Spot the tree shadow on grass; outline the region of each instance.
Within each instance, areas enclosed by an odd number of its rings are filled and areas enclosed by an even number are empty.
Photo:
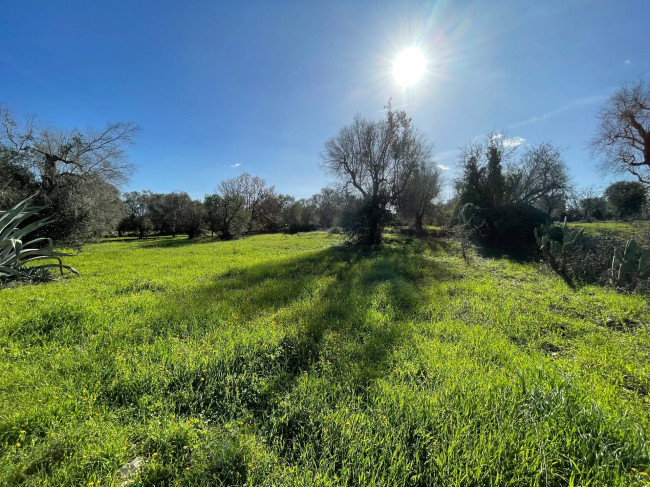
[[[439,235],[421,235],[418,237],[419,247],[419,251],[421,252],[428,248],[433,255],[442,251],[448,254],[452,254],[455,252],[459,252],[459,247],[460,243],[445,235]]]
[[[381,251],[341,246],[292,258],[277,260],[225,272],[181,295],[165,297],[160,316],[152,325],[154,335],[164,339],[175,337],[204,343],[224,329],[241,326],[245,336],[252,320],[264,324],[259,326],[276,326],[273,320],[282,321],[282,336],[271,343],[244,339],[226,353],[213,354],[205,365],[179,361],[174,365],[163,385],[149,379],[142,380],[159,390],[151,390],[148,394],[164,394],[178,415],[201,415],[220,421],[248,415],[264,423],[276,408],[281,396],[292,389],[304,372],[318,374],[326,362],[344,376],[356,393],[363,394],[371,383],[389,372],[392,352],[409,338],[412,329],[410,323],[427,303],[423,298],[427,279],[455,278],[445,266],[418,251],[416,245],[397,245],[384,247]],[[106,399],[113,407],[136,403],[143,390],[127,382],[113,381],[113,385],[106,393]]]
[[[190,245],[196,245],[223,241],[216,237],[199,237],[191,239],[186,236],[179,236],[175,237],[167,236],[161,236],[153,238],[140,240],[142,241],[141,247],[146,248],[173,248],[184,247]]]
[[[151,236],[146,236],[142,238],[132,237],[122,237],[103,239],[98,239],[96,243],[102,244],[115,242],[137,244],[143,248],[167,248],[182,247],[193,244],[201,244],[225,241],[215,236],[203,236],[190,239],[185,235],[179,235],[175,237],[169,235]]]

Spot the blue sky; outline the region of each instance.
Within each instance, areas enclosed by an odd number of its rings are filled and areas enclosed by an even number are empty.
[[[453,176],[456,148],[489,131],[506,129],[510,137],[522,137],[524,145],[548,141],[565,148],[564,156],[573,177],[581,186],[600,185],[619,178],[599,174],[585,146],[596,128],[596,113],[607,97],[620,84],[650,71],[648,27],[650,4],[647,0],[588,0],[536,1],[521,0],[412,2],[342,1],[311,2],[119,1],[5,2],[0,17],[0,101],[19,115],[34,114],[42,121],[65,127],[103,126],[107,121],[132,121],[142,129],[130,154],[139,169],[126,189],[183,190],[198,198],[213,191],[219,181],[246,171],[264,178],[281,192],[307,198],[329,182],[318,163],[323,144],[358,113],[376,119],[389,97],[404,107],[435,148],[439,165],[451,168],[444,173]],[[392,62],[401,49],[417,44],[428,59],[426,78],[410,88],[400,88],[392,77]]]

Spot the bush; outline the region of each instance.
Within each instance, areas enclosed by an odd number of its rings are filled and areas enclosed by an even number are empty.
[[[488,208],[480,208],[475,205],[469,204],[463,206],[459,214],[461,222],[467,226],[476,227],[475,238],[478,243],[486,247],[508,252],[521,253],[533,253],[537,247],[534,235],[534,229],[549,223],[549,217],[537,208],[527,204],[520,203]]]
[[[606,286],[612,284],[612,261],[615,251],[626,248],[626,240],[607,234],[583,234],[568,253],[566,253],[566,277],[574,283],[583,285],[594,284]],[[650,292],[650,280],[634,275],[623,284],[618,286],[631,291],[642,292]],[[558,225],[550,225],[542,228],[537,232],[551,236],[557,234]],[[558,242],[562,238],[555,238]]]
[[[358,199],[350,199],[343,211],[341,218],[341,226],[346,237],[355,244],[373,244],[381,242],[381,235],[385,227],[391,220],[391,214],[386,208],[386,201],[378,201]]]
[[[295,234],[301,232],[307,232],[316,231],[318,228],[318,226],[314,224],[304,224],[293,222],[286,228],[286,233],[291,234]]]

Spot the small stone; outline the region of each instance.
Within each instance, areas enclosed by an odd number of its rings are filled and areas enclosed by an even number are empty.
[[[132,485],[136,479],[137,475],[139,471],[145,463],[143,457],[136,457],[127,463],[121,468],[116,477],[113,485],[117,486],[126,487]]]

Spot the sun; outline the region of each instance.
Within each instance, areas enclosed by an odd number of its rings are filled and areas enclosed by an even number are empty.
[[[402,50],[394,61],[393,70],[394,77],[397,83],[405,87],[415,84],[421,79],[425,72],[426,68],[426,59],[422,51],[416,47],[411,47]]]

